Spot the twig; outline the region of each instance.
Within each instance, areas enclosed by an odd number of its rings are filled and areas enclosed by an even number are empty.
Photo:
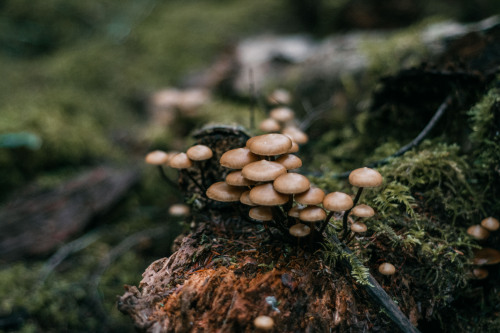
[[[425,127],[411,142],[406,145],[402,147],[395,153],[381,160],[370,163],[367,167],[375,167],[387,164],[392,158],[400,156],[420,144],[433,128],[442,116],[450,104],[451,104],[452,98],[450,94],[443,102],[439,107],[429,122]],[[351,170],[345,172],[337,174],[332,175],[333,178],[343,179],[348,177],[351,171]]]
[[[36,287],[37,288],[41,287],[44,283],[47,278],[57,266],[69,256],[72,254],[82,250],[89,246],[100,238],[104,234],[102,229],[98,229],[91,232],[87,233],[81,237],[66,244],[59,248],[57,252],[50,257],[41,269]]]
[[[369,284],[362,286],[371,298],[380,306],[384,309],[389,317],[397,326],[402,332],[409,333],[419,333],[419,330],[415,327],[394,302],[391,298],[374,278],[370,273],[368,279]],[[362,265],[361,261],[357,258],[349,248],[334,235],[329,235],[328,239],[337,245],[354,260],[357,264]],[[345,264],[351,269],[352,268],[347,260],[344,260]]]

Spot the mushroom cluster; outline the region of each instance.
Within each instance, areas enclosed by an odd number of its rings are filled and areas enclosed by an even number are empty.
[[[233,149],[226,152],[220,158],[221,165],[232,170],[226,177],[224,181],[216,182],[209,187],[206,192],[207,197],[216,201],[241,203],[249,207],[249,217],[253,220],[262,222],[269,235],[274,237],[270,227],[278,230],[283,235],[291,235],[297,238],[309,236],[313,239],[320,238],[335,212],[344,213],[343,235],[344,239],[351,232],[366,232],[366,225],[361,222],[354,222],[348,230],[347,218],[352,209],[353,216],[364,218],[372,216],[374,212],[372,208],[366,205],[356,205],[361,195],[363,188],[382,185],[382,177],[377,171],[367,168],[358,169],[353,171],[349,180],[351,184],[360,188],[354,200],[347,193],[335,192],[327,194],[321,189],[311,184],[308,178],[294,171],[302,165],[301,159],[292,153],[298,151],[298,145],[288,136],[276,133],[270,133],[250,138],[246,143],[246,147]]]
[[[175,183],[168,178],[163,168],[166,167],[170,167],[177,170],[188,177],[199,189],[203,194],[206,190],[205,185],[204,173],[202,172],[204,164],[204,161],[211,159],[213,156],[213,152],[208,146],[199,144],[191,147],[185,152],[172,152],[168,153],[160,150],[153,151],[147,154],[145,158],[146,163],[157,166],[163,179],[175,187]],[[199,182],[194,178],[190,172],[192,168],[197,168],[201,171],[199,173],[201,176],[201,182]]]
[[[500,263],[500,251],[490,248],[482,248],[474,252],[472,275],[475,279],[485,279],[489,274],[488,270],[484,266]],[[481,243],[485,242],[489,237],[491,233],[497,231],[500,227],[500,222],[494,216],[485,218],[478,224],[470,226],[467,230],[467,234],[476,240]]]

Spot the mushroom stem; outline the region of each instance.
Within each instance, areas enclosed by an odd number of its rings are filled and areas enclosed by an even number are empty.
[[[162,166],[163,165],[158,165],[158,169],[162,179],[171,186],[177,189],[178,189],[178,184],[177,184],[168,177],[165,172]]]
[[[280,229],[281,232],[285,233],[288,229],[284,222],[286,219],[282,211],[279,206],[272,206],[271,209],[272,209],[273,219],[275,222],[277,228]]]
[[[204,196],[205,196],[206,189],[190,174],[188,170],[185,170],[183,169],[179,171],[185,173],[186,176],[197,186]]]
[[[334,214],[334,211],[330,211],[324,221],[319,230],[319,233],[322,234],[325,230],[328,225],[331,218]]]
[[[348,234],[347,225],[348,227],[348,218],[350,211],[351,213],[352,208],[355,207],[360,198],[363,191],[363,187],[359,187],[359,188],[354,200],[353,201],[353,207],[351,208],[344,212],[343,221],[343,230],[342,228],[343,233],[341,241],[342,240],[343,241],[347,238]]]

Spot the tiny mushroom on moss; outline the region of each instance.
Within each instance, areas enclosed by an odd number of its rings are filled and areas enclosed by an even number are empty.
[[[495,231],[499,229],[500,225],[500,223],[496,218],[492,217],[488,217],[484,219],[480,222],[481,226],[490,231]]]
[[[480,225],[472,225],[467,229],[467,233],[475,239],[479,241],[481,241],[485,240],[489,237],[490,233],[489,231]]]
[[[359,217],[372,217],[375,213],[372,207],[369,206],[364,204],[361,204],[356,206],[351,210],[352,214]]]
[[[326,210],[338,212],[345,211],[352,208],[353,204],[352,198],[348,194],[341,192],[336,192],[328,193],[323,200],[323,205]]]
[[[364,168],[359,168],[352,171],[349,175],[349,180],[350,184],[357,187],[364,188],[377,187],[381,185],[383,181],[381,174],[377,171],[371,168],[363,167]]]
[[[367,231],[367,225],[361,222],[356,222],[351,225],[351,231],[355,232],[356,233],[363,233]]]
[[[381,274],[386,275],[393,275],[396,271],[396,269],[394,265],[390,263],[386,262],[380,265],[378,269]]]

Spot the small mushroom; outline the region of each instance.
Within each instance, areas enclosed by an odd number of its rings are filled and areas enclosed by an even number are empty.
[[[377,187],[381,185],[383,181],[381,174],[376,170],[365,167],[359,168],[352,171],[349,175],[349,180],[350,184],[357,187],[364,188]]]
[[[378,269],[380,273],[387,276],[392,275],[396,272],[396,269],[394,265],[390,263],[386,262],[380,265]]]
[[[273,91],[268,97],[268,102],[272,104],[290,104],[292,97],[289,91],[285,89],[281,88],[278,88]]]
[[[223,166],[227,168],[234,169],[241,169],[248,164],[257,161],[261,159],[258,156],[254,154],[247,148],[237,148],[225,152],[221,157],[219,163]]]
[[[292,138],[292,145],[290,149],[289,149],[287,153],[295,153],[299,151],[299,146]]]
[[[248,191],[243,192],[240,197],[240,202],[248,206],[256,206],[256,204],[251,201],[249,196],[250,190],[246,190]]]
[[[272,181],[276,179],[279,176],[286,173],[286,168],[282,165],[273,161],[262,160],[250,163],[244,166],[242,170],[242,176],[250,180],[259,182]]]
[[[273,220],[273,216],[271,208],[267,206],[256,206],[258,207],[254,207],[249,210],[249,216],[253,219],[260,221],[269,221]]]
[[[499,251],[492,248],[481,248],[483,249],[475,250],[474,253],[473,264],[476,265],[493,265],[499,263],[500,263],[500,253]]]
[[[289,228],[289,232],[292,236],[297,237],[299,238],[304,237],[310,234],[310,227],[304,224],[300,223],[298,223]]]
[[[323,200],[325,196],[325,194],[323,190],[317,187],[311,186],[308,191],[295,195],[295,201],[301,204],[308,205],[317,205],[323,202]]]
[[[235,202],[240,200],[241,195],[245,190],[245,188],[232,186],[223,181],[217,182],[213,184],[207,189],[206,193],[207,197],[213,200],[223,202]]]
[[[291,121],[294,119],[295,115],[294,111],[288,107],[283,106],[281,107],[277,107],[271,110],[270,114],[269,114],[271,118],[275,119],[277,121],[282,123],[286,123]]]
[[[299,207],[295,206],[296,207],[293,207],[289,210],[287,215],[290,217],[297,218],[299,218],[299,216],[301,209]]]
[[[152,165],[161,165],[166,164],[169,158],[169,155],[165,152],[160,150],[156,150],[147,154],[145,158],[145,162]]]
[[[326,214],[324,210],[320,207],[316,206],[308,206],[300,211],[299,215],[299,219],[306,222],[313,222],[322,221],[326,218]]]
[[[350,228],[351,230],[352,231],[356,233],[363,233],[367,231],[367,225],[361,222],[356,222],[352,224]]]
[[[481,226],[490,231],[495,231],[499,229],[500,225],[500,223],[496,218],[492,217],[487,217],[481,221]]]
[[[236,171],[231,172],[226,176],[225,180],[229,185],[236,186],[250,186],[255,184],[255,182],[244,177],[243,177],[241,169]]]
[[[188,205],[182,204],[174,204],[170,206],[169,210],[169,214],[173,216],[177,216],[177,217],[189,215],[190,211],[190,209]]]
[[[292,146],[292,142],[290,138],[285,135],[274,133],[270,133],[251,138],[251,142],[249,147],[251,152],[258,155],[265,156],[270,156],[279,155],[287,153]]]
[[[199,144],[189,148],[186,152],[186,155],[193,161],[204,161],[209,159],[213,156],[213,152],[212,151],[208,146]]]
[[[259,129],[264,132],[270,133],[271,132],[279,132],[281,128],[280,124],[275,119],[271,118],[265,118],[259,125]]]
[[[474,279],[481,280],[487,278],[489,274],[489,271],[486,269],[478,267],[475,267],[472,271],[472,275]]]
[[[284,173],[276,178],[273,183],[274,189],[279,192],[285,194],[293,194],[302,193],[306,191],[310,188],[310,182],[307,177],[297,173]]]
[[[309,139],[306,133],[301,130],[297,127],[293,126],[289,126],[285,128],[282,131],[283,134],[288,136],[295,142],[300,145],[303,144],[307,143]]]
[[[285,154],[276,159],[276,162],[282,164],[287,170],[291,170],[299,168],[302,166],[302,160],[298,157],[296,155],[290,154]]]
[[[351,211],[353,215],[360,217],[370,217],[374,215],[375,213],[372,207],[369,206],[364,204],[362,204],[355,206]]]
[[[169,159],[169,163],[170,167],[177,169],[186,169],[192,167],[193,163],[189,158],[186,153],[181,152],[181,153],[176,154]]]
[[[274,321],[271,317],[263,315],[259,316],[254,319],[254,324],[255,328],[261,330],[265,331],[269,331],[273,329],[274,325]]]
[[[353,202],[352,198],[348,194],[341,192],[333,192],[326,195],[323,200],[323,205],[326,210],[338,212],[345,211],[353,207]]]
[[[487,239],[489,237],[490,233],[489,231],[480,225],[472,225],[474,226],[470,226],[467,230],[467,233],[475,239],[479,241],[483,241]]]
[[[272,183],[268,183],[256,186],[250,190],[249,196],[251,201],[257,205],[268,206],[275,206],[284,204],[289,201],[289,196],[278,192],[274,189]]]

